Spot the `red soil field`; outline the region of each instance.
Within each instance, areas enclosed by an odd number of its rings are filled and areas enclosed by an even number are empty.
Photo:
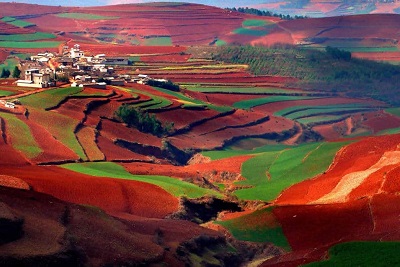
[[[394,61],[392,62],[400,61],[400,52],[352,52],[352,57],[359,58],[374,60],[379,61]]]
[[[28,183],[35,191],[49,194],[60,199],[74,203],[93,205],[101,208],[108,212],[115,213],[126,213],[146,217],[162,218],[178,209],[178,200],[162,189],[160,187],[141,182],[106,178],[99,178],[81,174],[57,167],[45,166],[30,166],[15,168],[5,166],[0,171],[2,175],[10,175],[21,179]]]
[[[347,125],[345,121],[341,121],[339,122],[321,125],[314,126],[312,129],[322,135],[325,140],[330,141],[338,140],[342,138],[343,138],[343,134],[348,131]]]
[[[243,77],[243,75],[239,73],[237,79],[236,77],[233,81],[231,77],[220,76],[222,75],[217,74],[213,77],[209,77],[208,75],[203,75],[199,77],[194,76],[193,78],[187,77],[189,78],[179,78],[178,82],[202,83],[200,82],[207,83],[224,83],[229,84],[233,82],[236,83],[246,83],[247,85],[258,84],[263,83],[278,84],[293,82],[298,79],[290,77],[274,76],[257,76]]]
[[[194,127],[189,133],[186,133],[170,138],[171,143],[182,149],[187,148],[214,149],[223,146],[226,141],[234,138],[256,136],[277,133],[287,130],[294,128],[294,122],[280,117],[274,117],[267,121],[251,126],[236,128],[229,128],[216,131],[220,126],[215,120],[211,120],[199,126]]]
[[[247,155],[245,156],[238,156],[227,159],[224,159],[201,163],[192,164],[184,166],[163,165],[159,165],[155,166],[154,164],[146,163],[128,163],[122,164],[129,172],[133,174],[152,175],[160,175],[180,178],[185,179],[198,179],[205,177],[212,182],[227,182],[220,176],[221,172],[228,172],[240,175],[241,171],[241,167],[242,163],[252,157]]]
[[[149,145],[157,147],[161,147],[161,139],[153,135],[141,132],[134,128],[127,128],[124,124],[112,121],[105,119],[103,119],[101,123],[101,129],[100,134],[104,137],[108,138],[110,140],[121,139],[132,142],[136,143]]]
[[[0,186],[5,187],[9,187],[13,188],[29,190],[30,188],[29,184],[28,184],[24,181],[18,178],[12,176],[4,175],[0,175]]]
[[[107,50],[107,55],[117,55],[138,54],[157,54],[174,53],[178,53],[183,52],[187,49],[185,47],[169,46],[122,46],[114,45],[111,49]],[[90,53],[96,54],[100,54],[105,53],[104,44],[89,44],[83,43],[79,45],[81,45],[81,49]]]
[[[383,130],[400,127],[400,118],[391,114],[389,114],[383,111],[377,111],[379,112],[369,113],[365,113],[363,121],[363,125],[364,125],[371,129],[373,133],[376,133]]]
[[[10,2],[3,2],[0,11],[0,17],[9,16],[11,14],[14,16],[32,15],[36,14],[53,13],[57,13],[67,9],[68,8],[57,6],[52,6],[36,5],[20,3]]]
[[[192,123],[193,123],[200,120],[210,118],[217,115],[218,113],[217,111],[208,109],[201,110],[179,109],[172,109],[174,110],[169,110],[158,113],[155,114],[158,119],[164,122],[174,122],[174,128],[176,129],[180,129],[185,127]]]
[[[72,150],[65,146],[59,141],[52,136],[45,128],[31,119],[23,120],[29,127],[35,140],[40,146],[43,151],[40,155],[32,160],[36,163],[51,162],[63,161],[68,160],[77,160],[80,158]]]
[[[305,100],[298,100],[279,102],[270,103],[268,104],[255,107],[254,110],[261,112],[269,113],[273,113],[286,108],[297,106],[304,106],[302,105],[311,106],[319,106],[339,104],[343,104],[360,103],[374,105],[383,105],[384,103],[373,100],[367,99],[346,98],[342,97],[331,97],[327,98],[321,98]]]
[[[188,60],[191,56],[187,54],[182,55],[180,54],[167,54],[163,55],[158,55],[144,56],[140,56],[140,61],[149,63],[152,62],[158,62],[156,63],[164,62],[168,63],[175,62],[187,62]]]
[[[334,243],[343,242],[347,240],[362,240],[373,231],[373,219],[370,212],[369,205],[369,199],[361,199],[359,200],[341,204],[329,205],[286,206],[280,206],[275,208],[273,212],[282,226],[285,235],[294,251],[299,250],[311,250],[322,246],[333,245]]]
[[[105,156],[106,161],[145,161],[147,162],[151,160],[150,158],[144,155],[138,154],[131,151],[127,149],[121,147],[114,144],[112,140],[106,138],[106,137],[101,136],[101,135],[97,137],[97,144],[99,148],[101,151]]]
[[[293,186],[284,191],[276,200],[276,204],[303,204],[318,200],[325,195],[331,192],[338,184],[345,175],[362,171],[367,170],[381,159],[386,151],[395,151],[400,140],[400,135],[387,135],[389,136],[370,137],[366,138],[342,148],[335,158],[333,163],[328,171],[321,175]],[[375,192],[377,187],[376,184],[378,178],[371,176],[372,182],[371,187],[367,186],[364,181],[361,185],[360,192]],[[355,191],[355,194],[360,194]],[[368,187],[367,190],[364,186]]]

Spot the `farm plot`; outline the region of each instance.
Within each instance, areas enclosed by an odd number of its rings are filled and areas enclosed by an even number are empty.
[[[289,119],[295,120],[303,118],[324,115],[349,114],[359,112],[367,111],[371,111],[375,110],[379,108],[379,106],[372,106],[367,104],[357,103],[350,104],[337,104],[322,106],[296,106],[283,109],[273,113],[277,116],[283,116]]]
[[[30,26],[35,26],[35,24],[22,20],[19,20],[13,17],[4,17],[1,19],[2,21],[17,27],[23,28],[32,27]]]
[[[100,161],[105,159],[105,158],[104,154],[100,151],[96,142],[96,134],[94,129],[89,127],[82,127],[76,134],[76,136],[84,151],[87,156],[89,161]]]
[[[55,15],[62,18],[66,18],[80,20],[112,20],[117,19],[120,17],[110,16],[105,16],[93,14],[83,13],[63,13]]]
[[[84,89],[77,87],[69,87],[65,88],[57,88],[43,91],[39,93],[27,96],[20,98],[22,104],[30,107],[46,109],[52,108],[56,106],[61,102],[71,95],[81,92]]]
[[[340,266],[384,266],[395,266],[400,264],[400,257],[398,254],[400,247],[400,242],[349,242],[336,245],[329,249],[329,259],[324,261],[311,263],[303,266],[309,267]],[[364,252],[368,251],[368,253]]]
[[[1,35],[0,33],[0,41],[15,41],[19,42],[34,41],[50,39],[53,39],[57,37],[54,34],[42,32],[34,32],[36,33],[28,34],[19,34],[5,35]]]
[[[233,115],[218,118],[214,120],[209,120],[198,126],[193,127],[189,132],[174,136],[171,139],[173,144],[183,149],[192,148],[206,150],[212,150],[218,148],[222,148],[226,145],[237,140],[246,138],[255,137],[275,138],[281,134],[283,136],[285,132],[289,133],[294,130],[295,126],[293,122],[284,118],[275,117],[268,119],[265,115],[260,117],[257,121],[252,120],[250,123],[244,112],[240,115],[244,115],[242,122],[238,125],[235,120],[242,116],[236,117],[233,113]],[[233,123],[231,124],[221,124],[226,126],[221,127],[218,121],[225,121],[225,119]]]
[[[0,117],[4,119],[6,123],[7,134],[11,140],[13,148],[17,150],[22,152],[27,158],[32,159],[40,155],[43,151],[40,146],[35,140],[27,124],[20,119],[20,118],[15,115],[1,112]]]
[[[183,104],[181,108],[187,108],[189,109],[194,108],[198,108],[207,107],[214,110],[221,112],[225,111],[228,108],[224,107],[218,106],[204,102],[200,100],[186,96],[184,94],[161,88],[155,87],[153,87],[157,90],[166,94],[176,97],[177,101]]]
[[[255,200],[272,201],[277,198],[280,193],[285,189],[304,180],[311,178],[326,171],[331,163],[335,155],[340,148],[347,143],[341,142],[335,143],[317,143],[290,148],[279,151],[267,152],[257,156],[245,162],[242,166],[242,175],[247,180],[237,183],[240,185],[253,186],[252,188],[242,189],[235,191],[235,195],[242,199]]]
[[[23,49],[28,49],[47,48],[56,48],[63,42],[59,41],[35,41],[37,42],[24,41],[20,42],[16,41],[0,41],[0,47],[8,48]]]
[[[286,250],[290,250],[290,246],[283,232],[282,228],[272,212],[272,208],[265,208],[243,216],[229,220],[215,221],[215,223],[221,225],[230,231],[230,232],[236,239],[241,240],[255,242],[270,242]]]
[[[272,87],[252,87],[246,86],[240,87],[228,86],[214,87],[203,86],[199,87],[195,86],[186,86],[187,90],[205,93],[216,93],[239,94],[251,94],[272,95],[302,95],[306,93],[305,91],[294,89],[287,89]]]
[[[201,188],[193,184],[176,179],[164,176],[156,176],[134,175],[129,173],[121,166],[117,164],[108,162],[102,162],[98,163],[66,164],[61,166],[67,169],[81,173],[98,177],[107,177],[112,178],[132,180],[139,181],[152,184],[159,186],[171,194],[177,197],[184,195],[191,198],[197,198],[203,196],[207,194],[209,195],[220,196],[220,194],[212,190],[208,189]]]
[[[6,90],[1,90],[0,88],[0,97],[3,96],[9,96],[15,94],[15,92],[8,91]]]
[[[299,96],[282,95],[280,96],[273,96],[262,98],[252,99],[240,101],[233,104],[234,107],[237,108],[246,109],[250,109],[257,106],[264,105],[271,103],[288,101],[301,100],[313,99],[317,99],[319,97]]]
[[[77,125],[79,124],[79,121],[65,115],[54,112],[45,111],[40,109],[34,108],[30,108],[29,111],[30,113],[29,118],[41,125],[49,132],[58,140],[73,151],[83,160],[87,160],[85,153],[78,141],[74,133]]]

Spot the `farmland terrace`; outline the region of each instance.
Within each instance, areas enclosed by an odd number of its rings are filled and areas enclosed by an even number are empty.
[[[394,15],[359,16],[285,21],[272,17],[260,17],[199,5],[176,3],[160,3],[98,7],[45,7],[4,2],[0,27],[6,34],[0,34],[0,68],[11,70],[26,63],[25,59],[38,51],[61,52],[63,46],[78,42],[85,53],[128,57],[131,64],[112,66],[117,76],[132,78],[117,85],[86,84],[81,87],[65,83],[38,89],[16,85],[16,78],[0,78],[0,259],[6,266],[51,264],[59,266],[151,265],[190,266],[238,266],[243,263],[265,266],[297,266],[307,264],[346,264],[349,257],[362,266],[373,266],[384,257],[389,263],[398,261],[399,234],[397,224],[400,212],[399,185],[400,102],[397,92],[398,66],[362,60],[353,56],[395,61],[398,16]],[[268,47],[238,46],[218,46],[225,44],[272,44],[276,38],[289,44]],[[365,249],[373,249],[371,263],[363,261]],[[353,54],[331,47],[355,48]],[[366,47],[384,49],[377,53]]]

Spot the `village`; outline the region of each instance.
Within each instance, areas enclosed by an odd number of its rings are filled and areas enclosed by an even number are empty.
[[[117,66],[129,66],[133,64],[128,57],[109,57],[105,54],[87,55],[81,49],[79,44],[76,44],[72,47],[64,46],[61,54],[57,54],[46,52],[35,55],[26,60],[20,62],[19,68],[21,72],[20,78],[14,83],[19,87],[43,89],[55,87],[59,85],[74,87],[83,87],[87,86],[98,89],[106,89],[106,85],[120,86],[124,86],[128,83],[136,83],[143,84],[154,83],[159,84],[170,83],[170,81],[163,79],[154,79],[145,74],[138,74],[133,76],[125,74],[118,74],[116,70]],[[0,104],[6,108],[10,109],[14,109],[19,103],[18,99],[8,100],[1,100]]]

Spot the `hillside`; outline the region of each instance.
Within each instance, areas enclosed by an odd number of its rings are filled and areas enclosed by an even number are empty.
[[[361,266],[376,266],[378,261],[398,262],[399,235],[396,224],[399,213],[398,185],[400,116],[397,82],[400,74],[397,55],[398,15],[369,15],[284,21],[273,17],[259,17],[196,4],[160,3],[98,7],[58,7],[5,3],[0,13],[0,45],[1,73],[0,84],[0,208],[0,260],[4,266],[137,266],[239,266],[247,264],[257,266],[346,265],[350,260]],[[387,61],[391,64],[360,59],[360,57]],[[262,43],[272,46],[249,46]]]

